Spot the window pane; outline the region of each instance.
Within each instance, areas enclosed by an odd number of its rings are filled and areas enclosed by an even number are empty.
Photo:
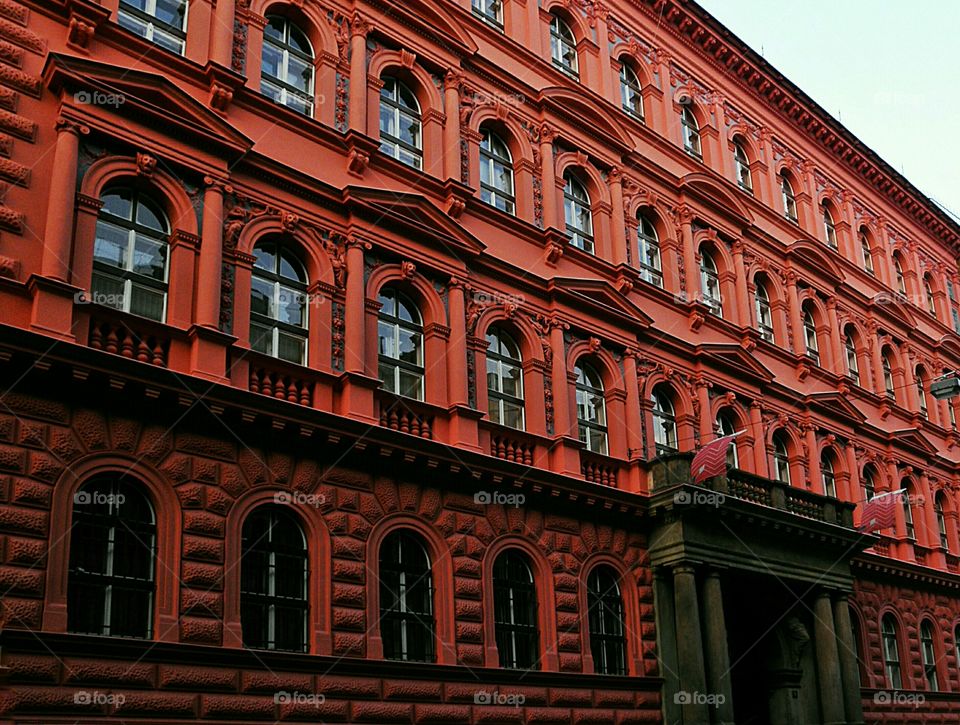
[[[272,328],[255,323],[251,323],[250,341],[251,347],[254,351],[269,355],[272,354],[273,341]]]
[[[251,312],[272,318],[275,317],[273,310],[273,283],[254,276],[251,283]]]
[[[283,55],[281,50],[270,43],[264,43],[262,57],[262,73],[266,74],[277,79],[282,79]]]
[[[157,289],[135,284],[131,284],[131,298],[129,308],[130,312],[141,316],[156,320],[162,320],[164,307],[165,293]]]
[[[156,10],[155,17],[162,22],[173,26],[178,29],[182,29],[183,21],[185,14],[185,0],[156,0]]]
[[[135,243],[133,261],[133,271],[139,274],[150,277],[159,281],[164,281],[165,277],[167,245],[162,242],[137,234],[135,238]]]
[[[305,340],[301,337],[280,331],[278,342],[278,357],[282,359],[300,364],[304,361],[305,344]]]
[[[292,325],[303,326],[305,321],[305,304],[306,300],[305,293],[281,285],[279,291],[278,320]]]
[[[400,387],[399,394],[416,399],[422,399],[422,376],[421,374],[408,371],[401,368],[399,371],[400,381]]]
[[[112,276],[94,272],[92,276],[91,293],[92,291],[91,301],[103,305],[119,309],[123,308],[124,283],[122,280]]]
[[[399,334],[399,360],[415,365],[421,365],[421,334],[400,329]]]
[[[94,251],[94,260],[120,268],[126,268],[127,250],[130,232],[127,230],[101,219],[97,223],[97,230]]]

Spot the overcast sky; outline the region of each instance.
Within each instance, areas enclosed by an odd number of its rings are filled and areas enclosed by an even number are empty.
[[[766,59],[922,191],[946,207],[960,220],[960,11],[959,0],[700,0],[699,4]]]

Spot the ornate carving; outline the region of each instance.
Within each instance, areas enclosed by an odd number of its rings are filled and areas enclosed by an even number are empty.
[[[238,12],[234,20],[233,35],[231,54],[231,69],[241,75],[245,75],[246,60],[248,39],[248,26],[244,19],[245,14]]]
[[[150,154],[137,152],[136,159],[137,175],[149,178],[152,176],[157,164],[157,159]]]
[[[416,273],[416,267],[414,263],[406,260],[401,262],[401,275],[403,279],[409,279],[413,278]]]

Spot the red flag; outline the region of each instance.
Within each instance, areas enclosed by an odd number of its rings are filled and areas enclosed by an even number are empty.
[[[859,531],[869,533],[894,527],[896,506],[901,500],[900,496],[906,489],[900,489],[895,491],[879,494],[868,500],[863,507],[860,519]]]
[[[691,464],[691,478],[693,483],[698,484],[707,479],[726,474],[726,458],[728,447],[735,437],[743,431],[716,439],[707,444],[696,453]]]

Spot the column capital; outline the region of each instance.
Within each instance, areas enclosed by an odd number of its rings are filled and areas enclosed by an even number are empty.
[[[359,248],[362,250],[369,250],[373,247],[371,243],[353,234],[344,235],[343,241],[345,246],[348,250],[355,248]]]
[[[359,11],[355,11],[350,21],[350,31],[351,37],[366,37],[370,29],[370,24]]]
[[[63,116],[59,116],[55,122],[54,126],[58,134],[65,133],[70,133],[77,136],[86,135],[90,134],[90,128],[85,124],[76,120]]]

